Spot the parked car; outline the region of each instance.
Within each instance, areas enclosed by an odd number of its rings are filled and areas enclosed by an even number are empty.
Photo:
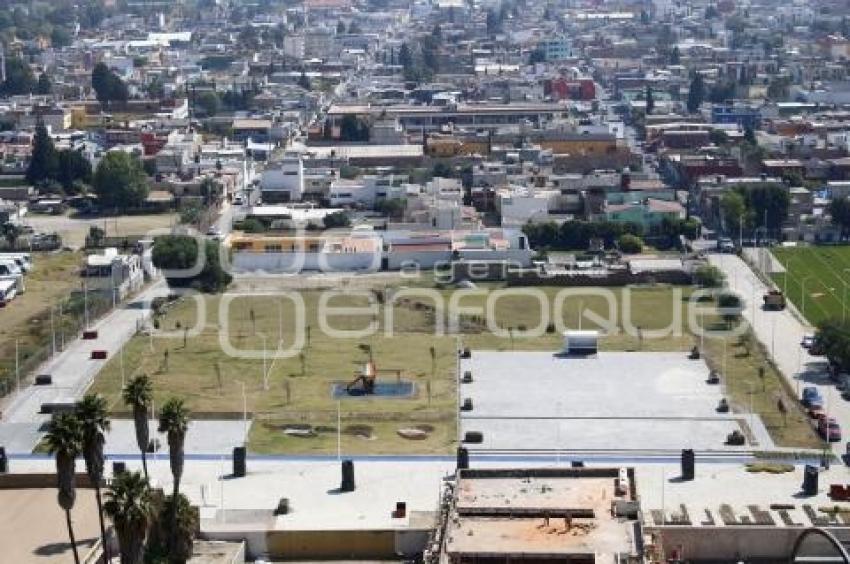
[[[805,335],[802,340],[801,343],[802,348],[809,350],[814,345],[815,339],[814,335]]]
[[[812,407],[814,406],[823,407],[823,399],[817,387],[811,386],[803,387],[801,398],[801,403],[806,407]]]
[[[735,246],[731,239],[726,237],[718,238],[717,245],[717,251],[724,253],[735,253]]]
[[[832,442],[837,442],[841,440],[841,431],[840,426],[834,418],[830,417],[822,417],[818,422],[818,434],[825,440]]]

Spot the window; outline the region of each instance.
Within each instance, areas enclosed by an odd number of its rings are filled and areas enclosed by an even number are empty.
[[[265,253],[277,253],[282,252],[282,245],[278,244],[267,244],[264,248]]]

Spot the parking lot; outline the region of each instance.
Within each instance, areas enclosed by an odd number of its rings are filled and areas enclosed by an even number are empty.
[[[702,360],[689,360],[684,353],[609,352],[587,357],[561,357],[545,352],[495,352],[473,351],[471,358],[461,360],[461,374],[470,371],[474,382],[461,385],[461,400],[472,398],[473,410],[463,412],[461,426],[463,432],[480,431],[483,435],[483,443],[467,445],[473,449],[508,451],[549,450],[650,450],[667,451],[689,448],[708,450],[760,449],[773,448],[773,444],[759,417],[744,413],[717,413],[717,407],[722,395],[721,386],[708,384],[709,369]],[[736,429],[747,434],[749,427],[757,443],[738,447],[725,446],[726,436]]]

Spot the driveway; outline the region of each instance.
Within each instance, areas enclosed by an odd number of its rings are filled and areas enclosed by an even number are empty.
[[[814,330],[809,324],[803,322],[788,309],[780,311],[766,311],[761,308],[763,295],[769,288],[756,275],[744,261],[735,255],[723,254],[712,254],[708,256],[710,263],[720,268],[726,276],[728,286],[742,297],[746,303],[745,318],[753,328],[755,334],[799,398],[803,386],[813,385],[818,387],[825,400],[828,415],[837,419],[845,436],[850,430],[850,403],[844,401],[825,372],[827,364],[825,358],[812,356],[800,346],[804,335],[812,334]],[[845,454],[844,441],[833,443],[833,449],[836,453]]]

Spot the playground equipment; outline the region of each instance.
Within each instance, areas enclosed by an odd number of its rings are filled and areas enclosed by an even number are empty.
[[[376,366],[373,360],[369,359],[362,367],[359,373],[355,373],[355,378],[344,388],[349,395],[376,395],[376,381],[379,373],[392,374],[396,375],[396,383],[401,384],[401,370],[397,369],[387,369],[379,370]]]

